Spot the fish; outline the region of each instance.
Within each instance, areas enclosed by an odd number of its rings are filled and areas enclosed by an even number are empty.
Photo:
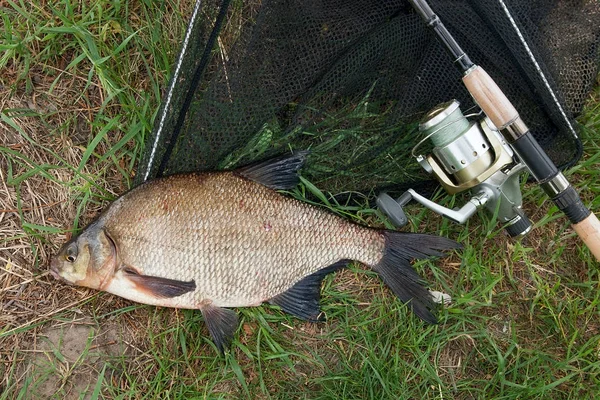
[[[435,304],[423,280],[411,266],[411,260],[443,256],[450,250],[460,248],[458,243],[442,236],[377,229],[357,224],[320,207],[305,203],[278,192],[293,189],[299,182],[299,172],[309,153],[305,151],[298,151],[235,170],[177,174],[147,181],[117,198],[97,218],[64,245],[51,260],[50,272],[55,278],[70,284],[105,291],[132,301],[157,306],[200,310],[217,349],[222,352],[230,346],[238,326],[238,315],[232,308],[258,306],[266,302],[279,306],[284,311],[302,320],[319,321],[324,319],[319,306],[321,283],[325,276],[356,261],[375,270],[396,296],[424,321],[436,324]]]

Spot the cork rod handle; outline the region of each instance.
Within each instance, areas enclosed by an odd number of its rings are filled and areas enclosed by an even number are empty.
[[[490,119],[498,129],[502,129],[517,118],[519,114],[510,101],[494,81],[483,68],[476,66],[465,75],[463,77],[463,82],[470,93],[483,111]]]
[[[597,261],[600,261],[600,222],[595,214],[591,213],[587,218],[576,224],[572,224],[574,229],[581,239],[586,245],[590,250],[591,253],[593,254]]]

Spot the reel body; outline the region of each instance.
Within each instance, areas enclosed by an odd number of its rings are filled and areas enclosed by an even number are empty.
[[[398,226],[404,226],[408,221],[402,208],[413,199],[435,212],[456,222],[462,224],[480,208],[484,207],[491,213],[498,212],[498,219],[504,224],[508,234],[513,237],[525,235],[531,228],[531,223],[522,210],[522,198],[519,181],[520,174],[527,169],[490,120],[486,118],[476,121],[469,121],[462,113],[456,99],[436,107],[425,116],[418,130],[425,136],[413,149],[412,154],[427,172],[433,174],[447,192],[453,194],[468,191],[472,194],[470,200],[459,209],[450,209],[440,205],[420,195],[411,188],[396,200],[384,193],[380,194],[377,199],[378,207]],[[427,156],[417,154],[417,149],[421,147],[429,139],[434,147]]]

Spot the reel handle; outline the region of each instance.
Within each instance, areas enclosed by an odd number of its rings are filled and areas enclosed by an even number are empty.
[[[412,189],[408,189],[405,193],[395,200],[386,193],[379,194],[376,201],[378,206],[397,227],[402,227],[408,223],[408,219],[403,209],[411,200],[414,200],[422,205],[438,214],[451,220],[456,223],[461,224],[465,223],[476,211],[487,203],[493,195],[488,189],[482,188],[480,192],[476,194],[466,203],[459,209],[449,209],[434,202],[419,194]]]

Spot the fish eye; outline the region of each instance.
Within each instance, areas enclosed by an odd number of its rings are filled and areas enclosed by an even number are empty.
[[[72,263],[73,262],[77,259],[77,256],[78,254],[76,246],[69,246],[66,251],[65,260]]]

